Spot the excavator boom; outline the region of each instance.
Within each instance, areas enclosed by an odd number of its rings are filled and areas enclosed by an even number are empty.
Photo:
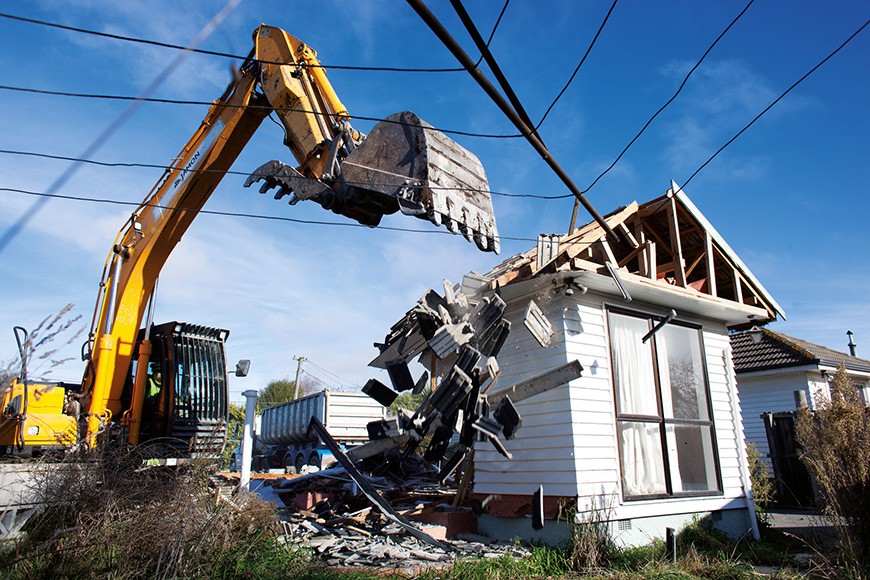
[[[129,443],[138,444],[151,354],[150,310],[143,334],[139,331],[160,272],[172,251],[264,118],[274,112],[285,129],[285,142],[298,165],[294,167],[274,160],[253,173],[245,185],[264,179],[264,190],[278,185],[277,199],[291,194],[291,204],[310,199],[327,209],[374,227],[384,215],[401,211],[460,233],[483,250],[498,252],[498,238],[484,170],[475,156],[409,112],[399,113],[376,125],[368,137],[351,128],[347,109],[338,99],[312,49],[279,28],[263,25],[253,32],[254,49],[223,95],[212,105],[204,121],[118,235],[106,262],[85,357],[87,364],[80,395],[85,418],[84,443],[92,445],[99,434],[118,421],[127,428]]]

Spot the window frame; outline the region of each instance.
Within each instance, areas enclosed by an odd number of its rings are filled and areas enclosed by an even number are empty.
[[[652,335],[649,341],[653,368],[657,416],[624,413],[620,413],[619,407],[612,335],[613,328],[612,315],[616,314],[646,321],[650,331],[663,315],[608,305],[606,305],[607,334],[610,371],[612,383],[614,419],[619,465],[619,483],[624,501],[639,501],[655,499],[668,499],[694,497],[709,497],[720,496],[724,494],[715,420],[713,410],[702,325],[680,320],[671,321],[667,324],[695,330],[697,335],[703,386],[706,397],[706,403],[709,420],[697,419],[665,418],[664,413],[661,378],[656,334]],[[708,427],[710,431],[716,489],[706,490],[679,491],[674,492],[671,474],[671,461],[667,441],[667,428],[669,427],[694,426]],[[624,481],[623,446],[620,434],[620,425],[625,423],[646,423],[658,426],[665,481],[665,493],[641,494],[631,494],[626,491]]]

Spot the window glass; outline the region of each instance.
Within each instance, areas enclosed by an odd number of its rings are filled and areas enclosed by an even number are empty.
[[[717,489],[717,482],[713,458],[714,450],[712,439],[711,427],[706,425],[667,425],[667,433],[669,456],[671,463],[671,481],[674,492],[708,491]]]
[[[655,320],[637,315],[609,312],[611,355],[616,404],[622,486],[625,497],[635,500],[650,496],[717,492],[719,488],[713,425],[709,409],[709,397],[699,329],[671,323],[664,326],[645,343],[641,340],[653,327]]]
[[[661,494],[667,493],[664,465],[661,444],[661,433],[659,424],[646,422],[619,422],[620,436],[623,491],[628,495],[638,495]]]
[[[658,358],[658,363],[663,392],[662,397],[665,418],[700,419],[709,419],[709,414],[702,365],[698,331],[694,329],[675,325],[666,325],[655,336]]]

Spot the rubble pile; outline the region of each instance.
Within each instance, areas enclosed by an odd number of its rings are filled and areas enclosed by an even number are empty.
[[[377,533],[360,533],[360,529],[350,527],[328,528],[308,523],[285,522],[286,541],[309,548],[321,557],[327,566],[340,568],[356,566],[364,566],[400,570],[412,573],[425,568],[436,567],[447,567],[460,558],[496,558],[506,555],[519,558],[529,557],[531,551],[525,547],[496,541],[474,534],[461,534],[449,541],[447,550],[427,545],[412,536],[404,533],[400,526],[393,524],[385,526]]]
[[[529,553],[527,549],[511,544],[500,543],[474,533],[474,516],[468,508],[454,507],[457,491],[451,480],[447,486],[435,482],[437,471],[416,460],[419,470],[404,477],[363,475],[366,480],[404,523],[397,521],[378,509],[360,492],[356,481],[340,466],[297,477],[272,481],[272,488],[287,508],[282,519],[286,542],[312,549],[329,567],[367,566],[402,570],[412,572],[423,568],[449,566],[458,558],[481,557],[493,558],[505,555],[524,557]],[[408,524],[419,531],[413,535]]]
[[[308,427],[308,439],[318,440],[330,450],[338,466],[273,482],[273,489],[288,508],[284,523],[288,542],[309,546],[331,566],[369,565],[405,568],[448,565],[462,556],[495,557],[505,554],[526,556],[522,549],[476,536],[476,516],[466,504],[473,487],[473,459],[476,440],[489,441],[499,453],[511,460],[511,454],[502,441],[512,439],[523,422],[514,403],[579,378],[582,368],[577,361],[505,388],[494,389],[500,373],[496,358],[510,331],[511,323],[503,317],[506,305],[487,279],[471,274],[464,279],[461,291],[445,280],[443,296],[430,289],[405,316],[392,327],[370,365],[388,370],[391,387],[372,378],[362,391],[387,408],[402,392],[427,393],[416,409],[399,409],[396,416],[367,423],[368,442],[346,449],[336,441],[318,417],[312,415]],[[542,342],[553,333],[536,319],[537,306],[531,302],[523,324]],[[427,370],[415,381],[409,365],[415,358]]]

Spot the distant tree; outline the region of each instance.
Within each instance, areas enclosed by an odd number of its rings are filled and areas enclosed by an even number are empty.
[[[391,415],[396,415],[399,408],[415,411],[429,393],[429,389],[428,388],[417,394],[410,392],[401,393],[388,408]]]
[[[223,456],[224,464],[228,465],[231,456],[235,447],[240,444],[244,428],[245,412],[245,408],[243,404],[230,403],[229,407],[226,444],[224,450]]]
[[[268,385],[259,391],[257,402],[257,407],[258,413],[263,409],[272,406],[294,400],[296,393],[296,386],[294,381],[285,378],[271,381]],[[316,385],[313,381],[301,380],[298,397],[301,398],[317,391]]]

